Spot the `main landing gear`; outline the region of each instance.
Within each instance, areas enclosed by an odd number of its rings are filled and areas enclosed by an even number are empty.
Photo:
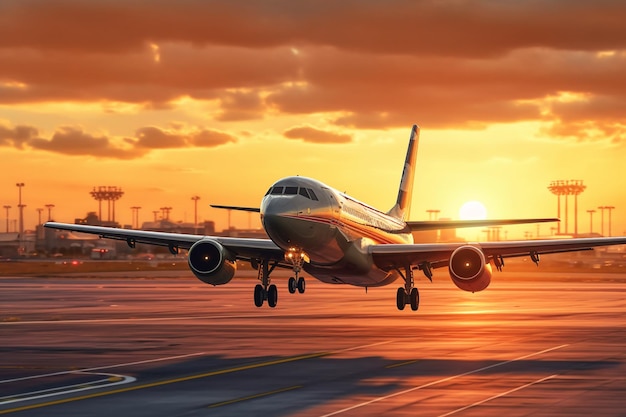
[[[273,308],[276,306],[278,298],[278,293],[276,285],[270,283],[270,274],[278,264],[276,262],[270,267],[268,260],[261,260],[258,266],[258,279],[262,282],[256,285],[254,291],[254,300],[255,306],[260,307],[262,306],[265,300],[267,300],[269,307]]]
[[[400,269],[397,270],[405,282],[404,287],[398,288],[397,293],[396,302],[398,310],[403,310],[408,303],[413,311],[418,311],[420,298],[418,289],[414,287],[414,277],[412,265],[409,265],[404,268],[404,275]],[[421,269],[428,278],[432,281],[432,273],[430,265],[426,263],[419,265],[419,269]]]

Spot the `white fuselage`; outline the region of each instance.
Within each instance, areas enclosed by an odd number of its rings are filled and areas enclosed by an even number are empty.
[[[377,286],[389,284],[398,277],[396,271],[384,271],[376,266],[368,249],[371,244],[414,243],[409,229],[404,221],[390,216],[352,198],[316,180],[303,177],[288,177],[275,182],[263,198],[260,210],[262,223],[269,237],[282,249],[286,251],[298,250],[305,254],[307,261],[304,265],[304,270],[321,281],[331,283],[342,283],[360,286]]]

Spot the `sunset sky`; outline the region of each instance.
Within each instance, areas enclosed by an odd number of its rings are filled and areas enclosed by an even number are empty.
[[[199,215],[202,220],[215,220],[218,230],[227,227],[226,213],[207,207],[211,204],[257,206],[268,187],[281,177],[295,175],[314,177],[384,211],[390,208],[395,198],[411,124],[418,123],[422,129],[411,219],[426,220],[428,209],[439,209],[441,217],[458,218],[460,205],[473,199],[485,205],[490,218],[556,216],[556,198],[546,189],[552,180],[583,180],[588,189],[579,197],[579,232],[589,232],[589,209],[612,205],[613,236],[626,232],[626,1],[535,0],[451,1],[339,1],[301,0],[251,1],[1,0],[0,5],[0,204],[12,206],[8,219],[17,219],[18,182],[24,182],[25,228],[35,227],[38,208],[54,203],[53,220],[69,222],[99,208],[89,194],[94,186],[120,186],[126,194],[117,202],[117,221],[131,225],[131,206],[141,206],[140,221],[148,221],[161,206],[171,206],[173,220],[193,222],[193,195],[200,196]],[[233,212],[233,222],[243,228],[248,226],[248,214]],[[600,212],[594,215],[594,232],[600,229]],[[569,230],[573,232],[573,202],[571,198]],[[1,210],[0,232],[5,230],[5,212]]]

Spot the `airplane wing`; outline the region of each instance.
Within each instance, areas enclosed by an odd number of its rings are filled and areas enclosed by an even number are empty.
[[[438,230],[445,229],[479,227],[522,224],[534,223],[555,222],[561,221],[557,218],[540,218],[536,219],[503,219],[473,220],[454,220],[420,221],[408,221],[407,224],[412,231]]]
[[[260,212],[260,208],[252,207],[232,206],[224,205],[210,205],[210,207],[214,208],[230,210],[234,210],[250,212],[255,212],[259,213]]]
[[[410,265],[419,265],[425,262],[430,264],[434,268],[447,266],[451,255],[458,248],[464,246],[470,246],[480,249],[488,260],[498,256],[503,258],[566,252],[591,250],[595,247],[626,244],[626,237],[617,237],[613,238],[582,238],[543,240],[506,241],[492,242],[466,243],[416,244],[388,244],[371,246],[370,251],[377,266],[383,269],[388,269]]]
[[[258,258],[262,258],[280,261],[284,261],[284,252],[269,239],[237,238],[229,237],[209,236],[136,230],[84,225],[71,224],[52,222],[47,222],[43,227],[97,235],[103,238],[126,241],[132,247],[138,243],[169,247],[172,252],[182,249],[188,249],[196,242],[204,239],[216,241],[237,255],[237,258],[246,260]]]

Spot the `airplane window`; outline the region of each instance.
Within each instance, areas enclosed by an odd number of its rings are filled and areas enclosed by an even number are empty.
[[[270,187],[266,193],[265,195],[269,195],[271,193],[272,189],[272,187]]]
[[[278,195],[283,193],[283,187],[273,187],[272,191],[271,192],[272,195]]]
[[[296,195],[298,192],[298,187],[288,186],[284,188],[286,189],[285,190],[284,194],[289,195]]]
[[[309,199],[311,198],[308,193],[306,188],[302,187],[299,190],[299,194]]]
[[[307,189],[310,195],[312,200],[319,201],[316,195],[312,189]]]

